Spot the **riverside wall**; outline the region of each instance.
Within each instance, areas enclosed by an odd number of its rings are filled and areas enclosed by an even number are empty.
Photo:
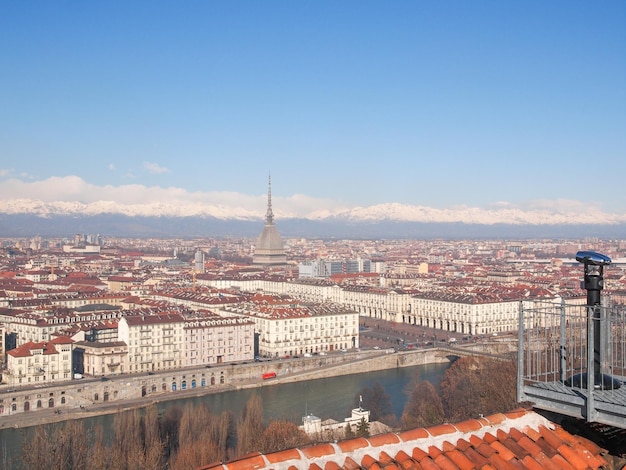
[[[108,413],[145,406],[155,402],[221,392],[236,389],[269,386],[274,384],[316,379],[392,368],[449,362],[463,354],[490,354],[484,350],[478,353],[467,350],[444,348],[431,348],[397,352],[392,349],[359,351],[301,358],[286,359],[164,371],[152,374],[123,375],[103,378],[84,378],[56,384],[10,389],[5,386],[0,386],[0,427],[17,427]],[[274,371],[276,377],[263,381],[262,374]]]

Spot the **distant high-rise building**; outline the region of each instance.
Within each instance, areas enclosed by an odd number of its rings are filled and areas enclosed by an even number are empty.
[[[265,220],[265,225],[263,230],[257,240],[253,257],[253,264],[268,266],[285,265],[287,262],[282,239],[275,225],[271,201],[271,178],[270,176],[268,187],[268,205]]]
[[[205,271],[204,264],[204,254],[201,250],[197,250],[195,254],[194,259],[194,271],[197,273],[202,273],[202,275]]]

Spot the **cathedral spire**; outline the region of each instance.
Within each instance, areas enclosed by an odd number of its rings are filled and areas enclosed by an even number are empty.
[[[273,225],[274,223],[274,216],[272,211],[271,196],[271,175],[269,175],[268,180],[268,203],[266,215],[266,225]]]

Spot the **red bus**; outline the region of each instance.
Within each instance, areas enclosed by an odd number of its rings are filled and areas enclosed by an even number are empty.
[[[275,378],[277,373],[273,372],[262,373],[262,378],[263,380]]]

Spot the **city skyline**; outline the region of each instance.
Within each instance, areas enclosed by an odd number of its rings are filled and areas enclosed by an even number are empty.
[[[625,4],[616,1],[593,5],[582,2],[503,4],[496,2],[393,2],[322,2],[311,4],[237,2],[228,4],[188,2],[181,5],[141,2],[54,6],[43,2],[5,6],[0,23],[0,38],[5,48],[0,65],[6,72],[0,76],[0,213],[216,217],[248,220],[264,218],[267,198],[267,176],[271,173],[274,210],[278,221],[293,218],[495,224],[626,224],[626,196],[617,183],[626,170],[626,61]]]

